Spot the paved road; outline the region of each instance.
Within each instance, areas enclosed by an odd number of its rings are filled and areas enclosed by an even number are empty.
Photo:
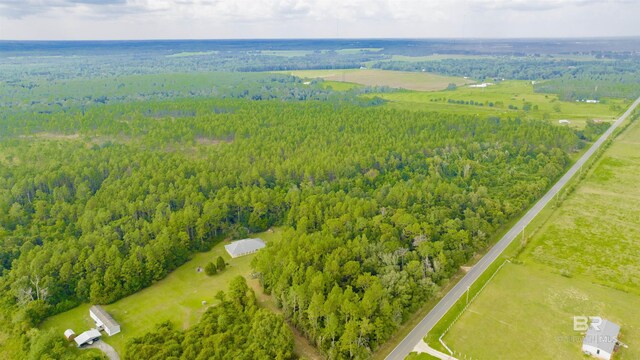
[[[403,360],[449,310],[455,303],[475,281],[497,258],[525,227],[553,198],[580,169],[583,165],[602,145],[613,132],[631,113],[640,103],[639,97],[630,107],[584,154],[567,172],[500,240],[489,251],[439,302],[423,319],[396,347],[385,359],[390,360]]]

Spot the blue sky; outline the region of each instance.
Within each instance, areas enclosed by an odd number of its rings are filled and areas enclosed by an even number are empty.
[[[394,37],[427,38],[454,37],[472,38],[635,36],[640,36],[640,24],[637,19],[640,12],[640,0],[397,0],[142,0],[0,0],[0,39],[109,39],[240,38],[347,38]]]

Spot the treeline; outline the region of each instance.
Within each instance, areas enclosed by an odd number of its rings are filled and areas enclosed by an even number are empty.
[[[600,99],[608,97],[613,98],[623,98],[634,99],[640,96],[640,68],[636,67],[635,73],[625,73],[618,71],[612,74],[598,74],[579,76],[568,75],[535,84],[534,88],[536,92],[545,93],[553,93],[558,94],[561,99],[567,101],[571,101],[593,99]]]
[[[364,357],[384,340],[476,251],[484,247],[497,228],[531,204],[568,165],[567,154],[585,144],[572,129],[543,122],[369,108],[315,102],[285,103],[280,101],[208,100],[187,99],[179,101],[114,104],[63,113],[7,117],[1,123],[7,135],[0,143],[0,284],[3,307],[15,330],[22,333],[49,315],[71,308],[81,302],[108,303],[148,286],[188,260],[193,252],[210,248],[221,234],[234,237],[280,225],[293,227],[281,242],[261,253],[255,265],[265,289],[276,296],[286,316],[323,350],[335,357]]]
[[[348,69],[359,68],[364,63],[385,58],[384,55],[373,52],[356,52],[342,53],[334,51],[315,51],[307,54],[303,52],[295,56],[283,56],[264,54],[253,51],[202,52],[184,56],[171,56],[166,52],[152,52],[142,55],[133,50],[116,54],[104,53],[99,55],[91,54],[77,56],[72,52],[63,52],[64,56],[24,56],[14,57],[0,56],[0,81],[21,83],[25,79],[48,81],[109,78],[121,76],[155,74],[179,73],[237,72],[285,71],[296,70],[327,69]]]
[[[210,307],[203,315],[198,324],[186,330],[176,330],[170,322],[159,324],[155,330],[141,337],[130,340],[127,345],[125,359],[138,359],[155,360],[174,359],[189,360],[212,359],[281,360],[294,359],[293,346],[293,334],[282,317],[267,310],[258,308],[253,290],[249,289],[244,278],[238,277],[232,280],[227,293],[219,293],[216,297],[220,303]]]
[[[416,62],[410,61],[381,61],[374,63],[371,67],[387,70],[414,71],[425,71],[454,76],[464,76],[479,80],[492,79],[498,80],[505,79],[532,80],[548,80],[535,85],[536,91],[561,94],[563,100],[597,99],[601,97],[630,98],[636,98],[640,92],[640,58],[630,58],[622,60],[579,60],[557,59],[526,57],[496,57],[494,58],[468,59],[448,59]]]
[[[191,74],[183,73],[138,75],[88,79],[58,80],[49,80],[22,78],[13,82],[0,83],[0,104],[5,114],[33,112],[46,115],[78,109],[84,111],[90,107],[113,103],[138,102],[148,100],[158,100],[192,98],[204,98],[261,100],[304,101],[312,100],[336,103],[346,102],[363,105],[374,105],[380,103],[380,99],[366,99],[357,96],[364,93],[392,91],[387,88],[358,87],[347,91],[337,92],[325,87],[320,80],[305,82],[299,78],[285,74],[216,72]]]

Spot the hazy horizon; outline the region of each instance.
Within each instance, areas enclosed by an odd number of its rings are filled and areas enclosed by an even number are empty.
[[[0,0],[0,40],[155,40],[254,39],[473,39],[530,39],[640,37],[640,28],[636,22],[636,14],[640,13],[640,3],[626,0],[540,0],[534,3],[522,0],[371,0],[346,0],[338,2],[329,0],[155,0],[52,0],[48,1],[26,0]]]

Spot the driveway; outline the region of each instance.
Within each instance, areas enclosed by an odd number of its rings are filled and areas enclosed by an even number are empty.
[[[120,360],[120,358],[118,354],[114,348],[110,345],[101,340],[99,340],[90,345],[85,346],[85,348],[95,348],[100,350],[105,353],[110,360]]]

